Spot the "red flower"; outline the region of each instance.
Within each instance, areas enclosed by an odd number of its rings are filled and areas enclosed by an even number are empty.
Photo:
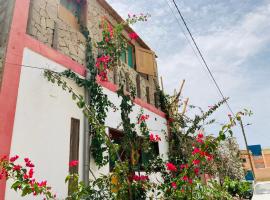
[[[194,182],[192,181],[194,180],[190,179],[187,181],[191,184]]]
[[[136,40],[139,36],[138,37],[137,33],[133,32],[128,34],[130,39],[133,40],[133,39]]]
[[[195,147],[192,153],[192,155],[194,155],[198,153],[200,153],[200,149]]]
[[[29,178],[32,178],[34,173],[34,171],[32,167],[29,171],[29,175],[28,173]]]
[[[199,168],[194,168],[194,172],[197,176],[199,173]]]
[[[198,139],[201,139],[205,136],[201,133],[199,133],[197,136]]]
[[[13,168],[14,171],[20,171],[22,167],[19,165],[15,165]]]
[[[147,176],[142,176],[144,175],[141,176],[135,175],[131,178],[135,181],[145,181],[149,180],[149,177]]]
[[[188,176],[183,176],[182,179],[184,181],[188,181],[189,180]]]
[[[27,163],[26,161],[26,166],[32,168],[36,166],[32,163],[31,163],[30,159]]]
[[[142,115],[139,117],[138,124],[139,124],[146,121],[148,118],[149,120],[149,115]]]
[[[20,156],[16,155],[15,156],[10,158],[10,162],[15,162],[19,157]]]
[[[47,181],[43,181],[39,183],[38,184],[39,187],[43,187],[47,185]]]
[[[177,170],[176,166],[172,163],[171,164],[170,162],[166,164],[167,168],[167,170],[172,171],[177,171]]]
[[[181,169],[185,169],[186,168],[187,169],[188,168],[188,164],[181,164],[180,167]]]
[[[154,136],[157,138],[154,140],[158,141],[161,141],[161,137],[160,139],[159,135]]]
[[[201,151],[200,154],[201,156],[205,156],[207,154],[203,151]]]
[[[24,179],[28,179],[29,178],[27,174],[24,174],[23,177]]]
[[[78,164],[78,160],[74,160],[70,162],[69,165],[71,167],[77,166]]]
[[[194,162],[193,163],[194,165],[198,165],[200,162],[200,160],[196,159],[192,161]]]
[[[150,134],[149,139],[151,142],[155,142],[155,138],[153,134]]]
[[[207,155],[207,160],[209,161],[213,160],[213,156],[211,155]]]
[[[177,188],[177,184],[174,182],[172,182],[171,185],[175,190]]]
[[[155,135],[151,133],[149,137],[149,140],[152,142],[156,142],[161,141],[161,138],[157,135]]]
[[[203,140],[199,138],[198,138],[195,140],[199,143],[203,143]]]

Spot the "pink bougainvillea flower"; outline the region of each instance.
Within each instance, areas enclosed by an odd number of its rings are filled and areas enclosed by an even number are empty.
[[[29,159],[27,163],[26,161],[26,166],[31,168],[35,167],[35,166]]]
[[[182,179],[184,181],[188,181],[189,180],[188,176],[183,176]]]
[[[202,144],[204,141],[202,139],[198,138],[196,140],[197,142]]]
[[[137,33],[133,32],[131,33],[128,34],[128,35],[131,40],[135,40],[138,39],[139,35],[138,37]]]
[[[24,174],[23,177],[24,179],[28,179],[29,178],[27,174]]]
[[[199,172],[199,168],[194,168],[194,172],[198,177]]]
[[[141,115],[139,118],[138,123],[144,122],[149,119],[149,115]]]
[[[176,189],[177,188],[177,184],[174,182],[171,183],[172,188]]]
[[[155,136],[152,132],[149,136],[149,140],[152,142],[156,142],[161,141],[161,138],[156,134]]]
[[[156,137],[155,140],[157,141],[161,141],[161,137],[160,139],[159,135],[154,136]]]
[[[195,165],[198,165],[200,162],[200,160],[196,159],[195,160],[194,159],[192,163]]]
[[[201,133],[199,133],[197,136],[197,138],[201,139],[205,136]]]
[[[170,163],[170,162],[166,164],[167,170],[172,171],[177,171],[177,170],[176,166],[172,163]]]
[[[196,147],[195,147],[192,153],[192,155],[194,155],[198,153],[200,153],[200,149]]]
[[[152,142],[155,142],[155,139],[154,134],[151,133],[149,136],[149,140]]]
[[[204,151],[200,151],[200,155],[203,156],[205,156],[206,153]]]
[[[70,162],[69,165],[70,167],[74,167],[78,165],[78,160],[74,160]]]
[[[16,155],[10,158],[10,162],[15,162],[19,157],[20,156]]]
[[[209,161],[213,160],[213,156],[211,155],[207,155],[207,160]]]
[[[149,180],[149,177],[147,176],[141,175],[143,176],[135,175],[131,178],[135,181],[145,181]]]
[[[29,178],[32,178],[34,173],[34,171],[32,167],[31,169],[30,169],[28,174]]]
[[[19,165],[14,165],[13,168],[14,171],[20,171],[22,167]]]
[[[185,169],[186,168],[187,169],[188,168],[188,164],[181,164],[180,167],[181,169]]]
[[[47,181],[43,181],[39,183],[38,184],[39,187],[43,187],[47,185]]]

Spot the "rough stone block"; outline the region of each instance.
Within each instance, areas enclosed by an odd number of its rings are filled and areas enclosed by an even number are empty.
[[[54,29],[54,20],[47,18],[46,21],[46,26],[51,29]]]

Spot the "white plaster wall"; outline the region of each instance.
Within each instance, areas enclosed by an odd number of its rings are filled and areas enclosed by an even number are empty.
[[[159,143],[159,151],[164,160],[167,160],[168,156],[167,157],[168,149],[168,144],[165,137],[164,132],[164,130],[167,134],[167,125],[166,119],[157,114],[150,111],[136,104],[133,108],[133,112],[130,115],[131,121],[136,124],[137,122],[137,117],[141,110],[142,109],[144,114],[148,114],[149,118],[146,122],[151,132],[160,136],[161,140]],[[107,118],[105,122],[105,125],[112,128],[116,128],[120,125],[121,121],[121,112],[120,108],[121,98],[118,98],[117,94],[116,93],[111,91],[106,88],[103,88],[104,93],[108,95],[110,101],[113,102],[116,107],[120,109],[115,112],[114,113],[113,109],[110,109],[107,115]],[[105,174],[109,172],[109,165],[100,168],[98,173]],[[94,172],[98,170],[98,167],[94,164],[96,163],[92,162],[90,166],[91,168]],[[138,128],[137,130],[140,136],[140,134]],[[93,157],[91,160],[93,161]],[[119,128],[122,129],[122,127]]]
[[[76,106],[69,93],[63,90],[55,84],[50,83],[43,77],[43,70],[26,67],[22,67],[14,126],[11,150],[11,155],[19,154],[22,158],[29,157],[35,164],[35,177],[40,181],[46,179],[60,200],[67,196],[67,185],[63,182],[68,172],[70,132],[70,121],[72,117],[80,120],[80,142],[79,171],[81,177],[83,156],[83,115],[80,109]],[[158,134],[161,138],[161,142],[159,142],[159,150],[164,159],[167,159],[167,153],[168,147],[163,130],[167,132],[166,120],[162,117],[148,110],[143,108],[144,114],[147,114],[151,117],[147,121],[148,126],[154,134]],[[55,71],[64,71],[66,68],[28,49],[24,49],[23,65],[45,68],[49,68]],[[110,108],[106,121],[106,126],[113,128],[117,128],[121,121],[121,117],[120,110],[115,112]],[[10,183],[8,182],[6,190],[6,200],[18,200],[23,199],[30,200],[35,199],[33,196],[22,198],[16,193],[10,189]],[[92,157],[90,166],[92,171],[98,176],[98,174],[107,174],[109,171],[109,164],[99,170]],[[116,93],[104,88],[104,92],[108,95],[109,98],[118,108],[121,102]],[[137,122],[137,117],[143,107],[135,105],[130,116],[133,122]],[[83,89],[78,87],[72,81],[67,80],[68,84],[72,86],[77,92],[83,95],[84,93]],[[23,158],[19,160],[23,163]]]
[[[69,153],[71,117],[80,119],[80,161],[82,161],[83,135],[83,114],[73,101],[69,94],[56,85],[48,82],[43,75],[43,70],[35,69],[27,67],[22,67],[18,96],[15,119],[12,141],[11,151],[11,155],[17,154],[23,158],[28,157],[32,160],[35,165],[35,177],[41,181],[45,179],[61,200],[67,195],[67,187],[64,182],[65,178],[68,173]],[[48,68],[57,71],[62,71],[66,69],[62,66],[43,57],[38,54],[33,52],[28,49],[24,49],[23,60],[23,65]],[[22,198],[10,189],[10,184],[8,182],[6,192],[5,200],[36,199],[41,199],[41,197],[33,197],[33,196]],[[78,93],[83,94],[83,90],[77,87],[75,83],[67,81]],[[81,172],[82,166],[80,162],[79,166]],[[21,158],[20,163],[25,162]]]

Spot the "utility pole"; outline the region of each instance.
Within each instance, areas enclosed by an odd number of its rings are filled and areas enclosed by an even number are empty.
[[[255,183],[256,181],[256,180],[254,168],[251,158],[251,157],[248,147],[247,140],[243,124],[242,119],[240,119],[240,124],[242,132],[244,138],[245,144],[247,150],[248,158],[249,156],[249,161],[251,168]]]

